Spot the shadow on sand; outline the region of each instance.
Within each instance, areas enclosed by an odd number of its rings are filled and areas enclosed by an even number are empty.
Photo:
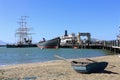
[[[120,73],[109,71],[105,70],[102,72],[100,73],[111,74],[118,74]]]
[[[107,74],[115,74],[119,75],[119,73],[106,70],[104,70],[104,71],[92,73],[81,73],[76,71],[77,73],[84,74],[102,74],[100,73]]]

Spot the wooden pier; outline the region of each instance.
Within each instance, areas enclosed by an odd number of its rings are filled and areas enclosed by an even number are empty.
[[[59,46],[62,48],[73,48],[86,49],[103,49],[103,45],[101,44],[79,44],[81,45],[76,44],[72,45],[73,44],[67,44]]]
[[[59,46],[62,48],[72,48],[85,49],[102,49],[112,51],[110,52],[120,54],[120,41],[118,40],[114,40],[110,41],[104,41],[101,43],[91,43],[87,44],[89,43],[83,44],[78,45],[80,44],[66,44]]]
[[[108,50],[114,53],[120,54],[120,40],[114,40],[110,41],[104,41],[103,45],[103,49]]]

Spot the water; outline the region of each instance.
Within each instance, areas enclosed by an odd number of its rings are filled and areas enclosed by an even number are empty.
[[[68,59],[83,58],[87,58],[94,57],[103,56],[107,55],[107,52],[103,50],[99,50],[87,49],[67,49],[69,48],[65,49],[64,48],[56,49],[42,49],[42,50],[38,48],[7,48],[4,47],[0,48],[0,66],[7,65],[18,64],[27,63],[42,62],[54,60],[56,60],[56,58],[54,58],[54,55],[58,55]]]

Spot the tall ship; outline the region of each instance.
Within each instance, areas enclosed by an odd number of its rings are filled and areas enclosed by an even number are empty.
[[[60,38],[58,37],[56,38],[54,38],[46,41],[44,37],[42,42],[41,40],[37,45],[40,49],[48,48],[52,48],[56,49],[60,47]]]
[[[32,40],[32,36],[30,36],[34,33],[30,33],[30,29],[31,31],[32,29],[27,27],[26,17],[27,18],[29,17],[27,16],[21,16],[20,20],[22,21],[19,22],[20,26],[16,31],[15,36],[16,43],[14,44],[8,44],[6,45],[8,49],[9,48],[19,48],[26,47],[24,48],[33,47],[37,47],[37,44],[34,43],[33,45]]]

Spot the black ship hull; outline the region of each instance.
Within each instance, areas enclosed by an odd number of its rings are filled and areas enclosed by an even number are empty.
[[[37,47],[37,44],[7,44],[6,47],[9,48],[26,48],[33,47]]]
[[[39,42],[37,46],[42,49],[45,48],[59,48],[60,44],[60,38],[55,38],[47,41],[41,42]]]

